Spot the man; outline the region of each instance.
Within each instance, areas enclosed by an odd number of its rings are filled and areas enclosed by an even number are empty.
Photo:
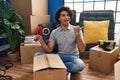
[[[84,62],[79,58],[79,51],[82,52],[86,51],[85,50],[85,46],[86,48],[85,42],[84,42],[80,32],[81,31],[80,26],[76,26],[70,25],[70,20],[72,17],[72,11],[67,7],[62,6],[62,7],[57,10],[55,15],[55,19],[59,22],[60,26],[52,31],[50,35],[50,38],[48,44],[45,44],[44,40],[43,39],[40,35],[36,35],[35,38],[35,40],[40,42],[41,44],[41,45],[45,51],[51,53],[56,43],[58,46],[58,53],[57,53],[60,57],[64,63],[67,68],[67,72],[72,73],[74,73],[79,72],[83,70],[85,65],[84,66]],[[37,56],[39,55],[46,54],[42,52],[38,52],[34,55]]]

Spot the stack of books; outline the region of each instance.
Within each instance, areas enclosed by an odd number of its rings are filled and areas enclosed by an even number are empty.
[[[40,45],[39,41],[34,41],[34,37],[36,36],[32,35],[34,36],[25,36],[24,45],[25,46],[31,46],[35,45],[36,46],[40,46]]]

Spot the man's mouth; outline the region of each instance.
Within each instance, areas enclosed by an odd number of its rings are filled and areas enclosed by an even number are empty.
[[[69,22],[69,20],[65,20],[64,22]]]

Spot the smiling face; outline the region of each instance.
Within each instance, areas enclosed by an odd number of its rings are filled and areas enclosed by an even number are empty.
[[[70,22],[70,16],[67,11],[63,11],[60,13],[60,17],[57,19],[59,20],[61,25],[65,27],[65,26],[69,27],[68,26]]]

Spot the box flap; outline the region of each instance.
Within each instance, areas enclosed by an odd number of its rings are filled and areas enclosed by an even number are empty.
[[[33,70],[36,71],[47,68],[49,67],[48,62],[46,56],[47,55],[42,55],[40,56],[35,56],[34,59],[34,63]]]
[[[57,54],[44,54],[46,55],[36,56],[34,58],[34,63],[33,70],[36,71],[48,68],[62,68],[66,69],[66,68],[63,62]]]
[[[57,54],[47,54],[47,56],[46,54],[49,65],[50,68],[62,68],[66,69],[66,68],[63,62]]]

